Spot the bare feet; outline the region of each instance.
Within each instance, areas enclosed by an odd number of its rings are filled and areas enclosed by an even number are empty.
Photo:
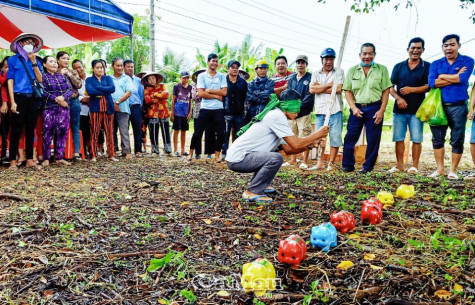
[[[129,153],[128,152],[125,156],[125,159],[132,159],[132,155]]]
[[[70,166],[71,164],[71,163],[63,159],[59,160],[58,159],[55,163],[67,166]]]
[[[324,165],[323,160],[321,157],[320,160],[319,158],[316,165],[317,169],[324,169]]]
[[[16,160],[12,160],[14,161],[10,161],[10,165],[9,169],[12,170],[18,170],[17,164]]]
[[[42,168],[42,166],[37,164],[34,160],[30,159],[28,159],[26,165],[27,168],[32,168],[37,170],[41,170]]]
[[[49,160],[45,160],[42,162],[42,166],[45,167],[49,166]]]

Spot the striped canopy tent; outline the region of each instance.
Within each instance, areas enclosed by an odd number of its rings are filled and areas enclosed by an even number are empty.
[[[58,48],[90,42],[97,42],[116,39],[125,36],[132,36],[133,17],[125,12],[109,0],[1,0],[0,5],[0,48],[8,49],[12,40],[22,33],[30,33],[39,35],[44,40],[44,48]]]

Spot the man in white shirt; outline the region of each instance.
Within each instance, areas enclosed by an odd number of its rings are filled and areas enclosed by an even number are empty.
[[[271,198],[266,196],[265,193],[275,192],[275,189],[269,187],[279,169],[283,162],[283,155],[276,150],[283,150],[288,154],[295,154],[306,151],[312,148],[314,143],[328,134],[329,126],[323,127],[316,132],[306,137],[300,138],[294,135],[288,123],[288,119],[295,119],[298,115],[301,103],[299,93],[293,90],[286,90],[281,93],[281,100],[278,100],[275,94],[270,95],[270,101],[261,113],[254,117],[252,121],[241,129],[235,142],[233,142],[227,152],[226,159],[228,168],[235,172],[244,173],[255,173],[247,189],[242,195],[242,199],[247,201],[262,202],[272,202]]]
[[[327,171],[332,170],[334,162],[338,153],[339,147],[342,146],[342,137],[343,121],[342,110],[343,104],[341,94],[344,78],[344,74],[343,70],[334,68],[334,63],[336,55],[335,51],[331,48],[325,48],[320,55],[322,62],[322,69],[313,73],[309,92],[315,94],[315,113],[316,117],[315,124],[315,130],[323,126],[326,115],[330,114],[329,127],[330,125],[330,159],[327,167]],[[323,154],[325,150],[326,138],[319,142],[322,150],[316,165],[310,169],[312,170],[324,168],[323,161]],[[334,82],[337,82],[336,101],[331,105],[331,93]]]

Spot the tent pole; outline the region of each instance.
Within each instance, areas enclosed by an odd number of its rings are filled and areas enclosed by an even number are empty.
[[[134,44],[133,33],[131,33],[130,37],[131,49],[130,47],[131,56],[131,60],[134,61]]]

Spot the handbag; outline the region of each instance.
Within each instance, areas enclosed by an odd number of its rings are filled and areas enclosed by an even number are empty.
[[[36,78],[34,79],[32,78],[30,73],[26,66],[26,63],[25,63],[23,58],[20,55],[20,60],[23,65],[26,72],[30,81],[32,87],[33,93],[33,97],[36,99],[43,99],[43,95],[44,89],[43,85],[39,82],[38,82]]]

